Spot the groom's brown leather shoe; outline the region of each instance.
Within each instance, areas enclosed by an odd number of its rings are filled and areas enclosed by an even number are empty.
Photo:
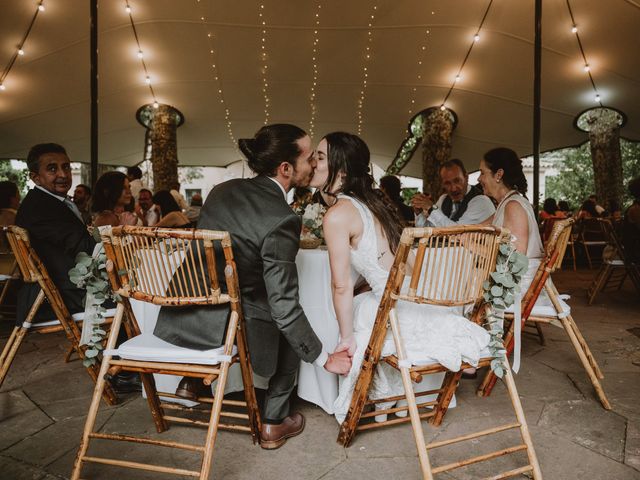
[[[304,430],[305,422],[304,416],[300,412],[296,412],[287,417],[279,424],[269,424],[263,423],[261,431],[261,440],[260,444],[263,449],[276,449],[285,444],[287,439],[295,436],[299,434]]]

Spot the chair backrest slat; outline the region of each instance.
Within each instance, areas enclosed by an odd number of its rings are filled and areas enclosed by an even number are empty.
[[[112,278],[114,290],[122,296],[166,306],[219,304],[234,301],[235,295],[228,293],[220,294],[218,274],[216,270],[214,245],[217,241],[224,254],[227,269],[231,266],[225,284],[230,293],[228,281],[237,282],[230,237],[228,233],[215,231],[153,228],[126,226],[101,228],[101,234],[107,256],[113,263],[116,274]]]
[[[462,306],[477,303],[482,297],[482,284],[494,270],[499,244],[508,240],[508,230],[493,226],[458,226],[442,228],[405,228],[400,242],[406,247],[398,250],[407,253],[417,240],[418,245],[409,283],[397,282],[393,294],[396,298],[412,302],[446,306]],[[396,255],[393,268],[403,270],[407,260]]]

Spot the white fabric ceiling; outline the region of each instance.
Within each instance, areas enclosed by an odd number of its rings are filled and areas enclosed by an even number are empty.
[[[263,80],[261,70],[262,19],[266,22],[267,72],[270,122],[290,122],[308,129],[311,116],[312,56],[314,29],[318,31],[315,137],[334,130],[357,131],[357,107],[366,65],[368,84],[362,112],[362,136],[371,148],[373,160],[384,168],[391,162],[405,134],[413,97],[413,112],[441,103],[475,33],[489,0],[303,1],[265,0],[261,3],[235,0],[131,0],[133,15],[158,100],[180,109],[187,120],[178,130],[178,154],[181,165],[227,165],[240,157],[230,139],[218,90],[222,90],[236,139],[252,135],[264,122]],[[53,140],[66,146],[73,161],[89,161],[89,1],[45,0],[46,10],[39,15],[20,58],[5,81],[6,90],[0,92],[0,158],[24,158],[31,144]],[[459,84],[446,104],[458,114],[459,123],[453,139],[453,153],[474,169],[482,153],[493,146],[506,145],[525,155],[532,152],[533,1],[495,0]],[[109,0],[99,3],[99,153],[100,163],[129,165],[141,162],[145,129],[134,119],[137,108],[152,101],[141,66],[124,1]],[[627,138],[640,139],[640,58],[634,50],[640,29],[640,4],[633,0],[573,0],[572,6],[592,72],[604,104],[623,110],[629,118],[621,133]],[[587,136],[572,126],[575,115],[596,103],[571,26],[566,0],[543,1],[542,150],[581,143]],[[0,68],[7,64],[34,13],[36,1],[0,0]],[[420,176],[420,161],[415,157],[402,173]],[[207,32],[213,33],[214,56],[210,54]],[[211,58],[215,59],[219,80],[214,79]],[[365,65],[366,46],[371,45],[371,56]]]

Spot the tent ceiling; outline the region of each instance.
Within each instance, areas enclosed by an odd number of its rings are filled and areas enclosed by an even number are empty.
[[[182,110],[187,122],[178,130],[178,152],[181,165],[227,165],[240,157],[229,137],[218,89],[222,89],[236,139],[252,135],[265,120],[262,90],[260,4],[266,22],[267,70],[270,121],[295,123],[308,130],[311,117],[312,51],[317,11],[319,16],[315,132],[316,138],[332,130],[357,130],[357,104],[362,86],[366,46],[371,44],[362,134],[369,145],[375,162],[386,168],[406,134],[412,97],[416,102],[412,111],[441,104],[484,12],[489,0],[390,0],[377,2],[372,28],[367,27],[375,2],[361,0],[339,1],[302,2],[267,0],[262,2],[197,0],[131,0],[134,18],[158,100]],[[0,158],[24,158],[30,145],[51,140],[65,145],[74,161],[89,161],[89,3],[75,0],[45,0],[46,11],[39,16],[25,46],[26,55],[19,58],[0,92]],[[483,152],[496,145],[509,146],[524,155],[532,152],[533,2],[495,0],[463,73],[463,78],[447,103],[460,118],[453,140],[453,154],[474,168]],[[99,151],[100,163],[129,165],[141,162],[145,129],[134,119],[137,108],[152,101],[144,76],[123,1],[107,1],[99,4]],[[640,140],[640,58],[633,50],[640,24],[640,8],[634,0],[573,0],[574,14],[603,104],[622,110],[629,117],[622,136]],[[594,95],[577,46],[565,0],[545,0],[543,10],[542,150],[581,143],[587,136],[572,126],[576,114],[595,105]],[[36,2],[0,0],[0,66],[6,65],[32,16]],[[402,173],[420,176],[420,161],[415,157]],[[214,56],[210,55],[207,31],[213,33]],[[213,77],[212,57],[217,65],[219,82]]]

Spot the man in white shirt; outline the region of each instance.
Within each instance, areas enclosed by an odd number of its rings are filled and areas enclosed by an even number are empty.
[[[144,188],[139,191],[138,204],[138,208],[135,209],[138,216],[143,222],[143,226],[153,226],[160,220],[160,214],[158,210],[158,207],[153,204],[153,193],[149,190]]]
[[[422,227],[428,225],[441,227],[447,226],[485,223],[495,212],[495,208],[491,200],[483,194],[478,186],[469,186],[468,181],[468,174],[462,162],[458,159],[452,159],[442,164],[439,172],[445,193],[441,195],[435,204],[429,196],[422,194],[415,195],[412,199],[412,206],[422,210],[416,217],[416,227]]]
[[[127,176],[129,180],[129,184],[131,193],[135,200],[137,201],[139,196],[140,191],[144,188],[142,180],[142,172],[140,168],[136,166],[127,168]]]

